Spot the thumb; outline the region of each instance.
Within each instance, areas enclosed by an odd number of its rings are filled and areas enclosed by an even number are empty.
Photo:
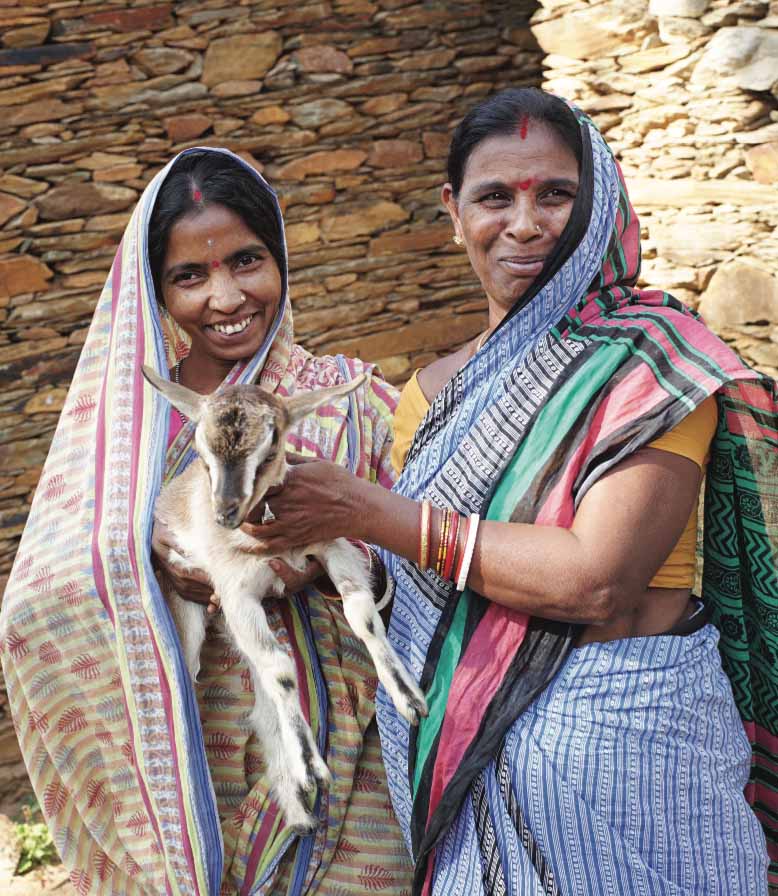
[[[306,456],[290,452],[286,452],[286,457],[287,463],[291,465],[298,465],[316,462],[320,459],[316,457]]]

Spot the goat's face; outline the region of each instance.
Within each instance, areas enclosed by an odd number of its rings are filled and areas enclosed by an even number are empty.
[[[347,383],[307,392],[299,392],[288,398],[280,398],[254,385],[228,386],[208,396],[203,396],[181,385],[162,378],[151,368],[144,366],[142,372],[148,382],[185,416],[196,422],[195,445],[210,479],[212,505],[217,523],[228,528],[237,528],[269,488],[282,482],[286,471],[285,446],[287,429],[321,405],[347,395],[362,385],[366,378],[365,374],[360,374]]]
[[[282,403],[272,395],[252,386],[231,386],[206,398],[195,434],[195,447],[208,473],[211,489],[211,500],[216,522],[226,528],[236,528],[242,523],[250,510],[262,497],[269,487],[281,483],[285,470],[284,443],[289,418]]]

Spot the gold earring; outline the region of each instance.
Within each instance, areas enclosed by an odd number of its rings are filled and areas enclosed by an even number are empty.
[[[455,234],[453,237],[453,242],[458,246],[464,246],[464,242],[460,236],[458,235],[460,234]]]

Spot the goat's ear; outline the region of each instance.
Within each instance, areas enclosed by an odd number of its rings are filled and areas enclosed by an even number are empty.
[[[162,378],[154,370],[143,364],[142,372],[147,381],[165,397],[175,408],[192,421],[197,422],[201,416],[204,399],[201,395],[181,385]]]
[[[305,392],[298,393],[284,401],[292,424],[297,422],[318,407],[337,398],[347,395],[361,386],[366,379],[366,374],[360,374],[349,382],[341,385]]]

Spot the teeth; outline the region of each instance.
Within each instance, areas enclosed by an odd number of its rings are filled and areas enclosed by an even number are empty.
[[[247,328],[253,317],[253,314],[240,322],[235,324],[215,324],[211,325],[213,329],[222,334],[230,335],[241,332]]]

